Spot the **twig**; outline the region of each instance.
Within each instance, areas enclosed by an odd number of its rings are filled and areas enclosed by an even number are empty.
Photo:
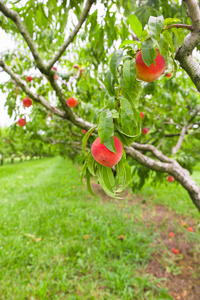
[[[76,25],[71,33],[67,39],[63,44],[58,51],[54,56],[48,63],[47,66],[47,70],[50,70],[54,64],[62,55],[69,45],[73,40],[76,35],[87,17],[87,16],[92,5],[95,1],[96,0],[87,0],[84,10],[82,12],[81,16],[77,25]]]
[[[173,25],[169,25],[163,28],[162,31],[164,31],[168,29],[176,27],[174,28],[183,28],[187,29],[191,31],[193,30],[193,26],[184,24],[171,24]]]

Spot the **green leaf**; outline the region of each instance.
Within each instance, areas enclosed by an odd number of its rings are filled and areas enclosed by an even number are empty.
[[[164,27],[166,26],[180,22],[182,21],[176,18],[166,18],[164,21],[164,25],[163,23]]]
[[[130,24],[131,28],[138,38],[140,38],[142,34],[142,30],[143,30],[141,22],[139,21],[137,17],[133,14],[131,14],[127,19],[128,23]]]
[[[123,55],[123,51],[121,48],[120,50],[116,51],[113,55],[110,62],[110,69],[113,75],[115,80],[117,81],[117,69],[122,59]]]
[[[116,190],[116,192],[120,192],[119,193],[123,191],[130,182],[131,178],[131,168],[129,164],[124,160],[123,162],[122,160],[123,165],[123,169],[122,174],[123,174],[122,179],[120,183],[121,186]]]
[[[156,38],[157,38],[159,33],[161,33],[163,27],[164,21],[164,20],[163,16],[156,17],[150,16],[148,23],[150,31],[150,35],[152,35]]]
[[[177,43],[178,47],[182,46],[183,43],[185,38],[183,31],[181,28],[174,28],[176,27],[170,29],[174,32],[174,33],[176,37],[177,41]]]
[[[119,198],[115,195],[117,194],[114,192],[110,182],[108,179],[108,174],[106,170],[105,171],[106,167],[105,166],[99,165],[98,167],[97,174],[98,180],[101,186],[107,195],[108,195],[113,198]]]
[[[127,45],[131,44],[135,44],[135,41],[131,40],[127,40],[123,41],[119,47],[120,48],[121,48]]]
[[[119,118],[119,113],[116,109],[112,109],[111,111],[113,119],[114,118]]]
[[[150,39],[145,41],[144,41],[142,45],[142,58],[145,64],[149,67],[154,61],[157,55],[157,53],[155,49],[154,48],[154,44],[152,40]]]
[[[131,104],[127,99],[122,96],[121,98],[120,96],[120,101],[121,107],[120,105],[121,111],[121,116],[120,120],[121,124],[121,130],[118,128],[119,131],[129,137],[133,137],[138,136],[139,133],[140,135],[140,130],[139,126],[141,121],[141,118],[138,112],[134,109],[133,108]]]
[[[115,97],[109,97],[106,102],[106,107],[107,107],[111,110],[115,108]]]
[[[91,128],[91,129],[87,131],[83,138],[82,143],[82,147],[84,155],[86,155],[86,146],[88,139],[90,135],[97,127],[97,125]]]
[[[172,54],[174,51],[174,47],[173,43],[172,38],[168,30],[165,31],[164,30],[162,34],[164,38],[164,39],[168,44],[170,46]]]
[[[87,159],[86,159],[81,169],[80,176],[80,180],[83,185],[83,179],[86,172],[87,166]]]
[[[116,153],[116,150],[113,136],[112,136],[104,142],[104,144],[106,147],[107,148],[112,152]]]
[[[94,159],[92,155],[91,153],[88,157],[87,162],[87,166],[90,173],[94,176],[96,176],[95,159],[94,161]]]
[[[127,86],[124,79],[121,79],[120,84],[123,90],[123,96],[128,99],[134,109],[138,107],[139,103],[139,98],[138,98],[140,91],[141,93],[140,83],[134,79],[128,88]]]
[[[115,94],[114,87],[114,78],[112,73],[110,72],[112,71],[108,71],[106,74],[104,82],[106,88],[109,94],[112,96]]]
[[[105,109],[107,110],[102,111],[100,115],[100,117],[98,129],[98,133],[101,140],[101,143],[105,142],[113,133],[114,129],[113,119],[111,111],[109,109]]]
[[[134,124],[134,113],[132,107],[130,103],[126,98],[122,97],[120,97],[121,111],[121,122],[123,132],[124,130],[131,134],[131,130]]]
[[[93,191],[91,187],[90,180],[90,171],[89,173],[88,169],[86,169],[86,176],[87,184],[87,188],[89,192],[92,196],[96,197],[96,196]]]
[[[125,60],[123,69],[123,73],[124,81],[127,87],[130,89],[133,84],[136,77],[136,73],[135,62],[130,60]]]

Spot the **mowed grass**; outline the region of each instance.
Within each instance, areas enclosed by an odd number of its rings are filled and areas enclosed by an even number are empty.
[[[153,223],[149,226],[143,226],[142,209],[140,205],[128,205],[128,198],[120,202],[114,201],[103,202],[100,198],[89,197],[87,192],[80,182],[78,168],[74,166],[70,160],[58,157],[39,160],[35,160],[13,165],[7,165],[0,168],[0,300],[13,300],[78,299],[121,299],[128,300],[133,299],[142,300],[171,299],[163,285],[164,279],[159,279],[145,273],[144,269],[151,258],[151,254],[159,249],[153,242],[159,235]]]

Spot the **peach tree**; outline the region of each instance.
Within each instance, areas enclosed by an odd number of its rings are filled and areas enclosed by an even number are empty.
[[[86,175],[88,191],[93,194],[90,183],[91,176],[95,177],[109,196],[118,197],[127,184],[132,183],[133,189],[142,187],[146,179],[165,180],[169,174],[187,190],[194,204],[200,211],[200,187],[191,176],[192,169],[199,158],[199,146],[200,102],[198,93],[200,89],[200,67],[198,61],[198,52],[200,20],[199,6],[197,0],[185,0],[182,5],[178,2],[156,1],[110,1],[91,0],[83,1],[63,1],[49,0],[44,2],[39,0],[15,1],[0,1],[0,23],[3,30],[16,41],[15,49],[1,53],[0,63],[1,71],[11,76],[1,86],[2,91],[7,93],[7,105],[9,114],[15,116],[16,122],[12,127],[20,126],[17,121],[25,118],[24,131],[32,132],[34,128],[41,130],[51,143],[59,145],[61,154],[78,155],[79,159],[84,162],[81,174],[82,179]],[[30,98],[33,104],[26,118],[21,111],[24,98]],[[134,181],[134,175],[137,171],[140,181]],[[196,58],[192,55],[196,48]],[[82,143],[82,156],[80,154]]]

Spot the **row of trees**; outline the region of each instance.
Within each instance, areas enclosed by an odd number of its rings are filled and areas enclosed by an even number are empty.
[[[1,27],[16,39],[16,50],[1,54],[0,65],[3,71],[10,75],[10,80],[1,85],[2,91],[8,93],[6,104],[10,115],[15,115],[16,121],[21,117],[20,108],[22,99],[28,96],[33,100],[33,107],[25,130],[30,133],[30,128],[44,131],[52,143],[62,145],[62,154],[80,155],[80,145],[82,138],[81,129],[88,131],[84,136],[82,160],[86,160],[81,175],[86,174],[88,188],[92,194],[90,186],[90,177],[95,176],[104,189],[109,195],[116,196],[128,183],[133,182],[133,188],[140,188],[148,177],[154,180],[166,180],[167,173],[173,176],[188,192],[196,207],[200,210],[200,188],[190,175],[199,158],[200,118],[200,103],[198,91],[200,91],[200,67],[198,61],[193,55],[193,51],[200,42],[200,14],[198,2],[194,0],[186,0],[180,5],[179,1],[149,0],[135,2],[130,0],[84,1],[61,1],[49,0],[45,3],[38,0],[27,0],[25,6],[19,1],[13,2],[0,0]],[[111,152],[115,152],[113,140],[114,135],[120,139],[124,147],[124,153],[119,163],[115,166],[116,178],[113,178],[111,170],[96,163],[90,153],[91,144],[99,135],[101,140]],[[135,57],[142,48],[142,58],[149,67],[156,57],[156,48],[162,54],[166,62],[166,71],[158,80],[147,83],[136,79]],[[76,107],[70,108],[65,101],[71,96],[78,100]],[[48,117],[51,113],[55,126],[49,127]],[[134,180],[135,171],[140,177],[139,183]],[[147,128],[146,134],[142,133],[143,128]],[[31,76],[33,80],[27,80],[27,76]],[[145,114],[142,119],[140,113]]]

